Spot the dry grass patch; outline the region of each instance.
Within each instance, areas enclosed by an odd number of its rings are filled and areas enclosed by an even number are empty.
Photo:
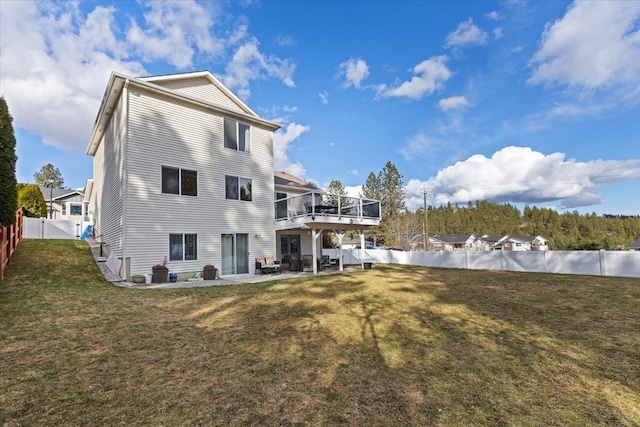
[[[591,425],[595,424],[640,425],[640,319],[640,279],[630,279],[434,269],[376,265],[374,269],[359,273],[228,287],[146,291],[116,288],[102,281],[84,242],[24,241],[0,289],[0,363],[4,370],[0,383],[0,423],[4,425],[224,425]]]

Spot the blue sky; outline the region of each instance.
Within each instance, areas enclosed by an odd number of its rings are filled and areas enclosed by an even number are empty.
[[[390,160],[404,177],[409,209],[422,207],[422,191],[428,191],[430,204],[465,203],[483,199],[602,214],[640,214],[640,1],[533,2],[453,1],[260,1],[196,2],[186,0],[173,2],[51,2],[3,1],[0,5],[0,90],[13,114],[17,140],[17,180],[33,182],[33,174],[48,162],[61,169],[67,187],[82,187],[92,173],[92,160],[84,151],[111,71],[137,76],[209,69],[260,115],[283,125],[274,138],[274,167],[324,186],[336,178],[355,194],[370,172],[378,172]]]

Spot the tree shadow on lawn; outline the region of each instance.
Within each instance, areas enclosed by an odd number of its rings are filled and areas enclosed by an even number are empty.
[[[549,321],[532,296],[519,296],[518,288],[498,283],[527,276],[379,265],[364,273],[230,287],[147,291],[114,288],[101,282],[69,286],[34,288],[52,309],[41,309],[37,300],[21,319],[55,332],[46,338],[14,342],[7,338],[2,360],[18,367],[15,377],[1,386],[19,403],[5,406],[5,418],[28,423],[46,420],[50,425],[72,420],[76,424],[172,424],[207,425],[304,424],[395,425],[622,424],[638,423],[640,416],[629,404],[637,401],[637,387],[626,386],[614,360],[603,358],[576,337],[562,335],[561,321]],[[573,326],[598,323],[585,314],[587,321]],[[19,334],[17,329],[5,329],[5,333]],[[631,372],[625,381],[637,381]],[[609,374],[605,363],[615,366]],[[23,315],[12,305],[17,317]]]
[[[253,380],[249,380],[253,412],[247,413],[245,404],[234,401],[235,421],[256,419],[279,423],[288,422],[374,425],[436,423],[527,424],[553,424],[559,421],[574,424],[627,423],[640,417],[632,405],[639,393],[628,384],[635,380],[629,373],[603,370],[601,355],[579,340],[566,340],[541,309],[538,313],[526,304],[533,296],[523,295],[523,286],[495,285],[503,276],[491,274],[486,283],[467,272],[455,272],[419,268],[381,267],[365,275],[337,276],[304,281],[264,285],[260,292],[240,299],[220,300],[218,306],[206,309],[192,319],[214,333],[224,328],[228,348],[235,357],[230,372],[250,366]]]
[[[502,390],[493,407],[507,415],[515,408],[526,411],[527,406],[537,412],[535,420],[544,424],[565,420],[570,423],[587,424],[613,423],[627,425],[640,422],[640,410],[635,402],[640,401],[640,386],[637,368],[640,364],[640,355],[637,350],[640,339],[640,330],[637,316],[639,300],[637,282],[624,286],[616,279],[494,272],[478,274],[466,271],[445,271],[438,274],[440,280],[447,285],[434,293],[437,301],[417,312],[423,324],[441,331],[449,349],[460,356],[458,362],[471,368],[468,372],[495,390]],[[499,403],[506,396],[521,396],[524,390],[528,399]]]

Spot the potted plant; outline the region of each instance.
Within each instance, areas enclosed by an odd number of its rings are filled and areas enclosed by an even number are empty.
[[[167,266],[167,261],[166,256],[163,261],[159,264],[152,266],[152,283],[162,283],[167,282],[169,270]]]
[[[208,264],[203,267],[203,279],[206,280],[215,280],[216,278],[217,273],[217,269],[213,264]]]

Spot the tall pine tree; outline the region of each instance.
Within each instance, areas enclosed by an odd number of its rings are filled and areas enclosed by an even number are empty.
[[[10,113],[4,97],[0,97],[0,224],[5,226],[12,225],[15,221],[15,215],[17,208],[17,185],[15,173],[15,169],[17,158],[15,151],[16,141]]]

